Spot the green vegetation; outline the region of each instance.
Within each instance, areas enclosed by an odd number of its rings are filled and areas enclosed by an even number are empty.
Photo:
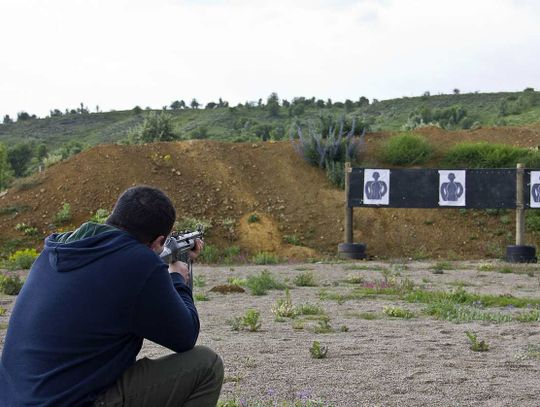
[[[245,284],[251,291],[252,295],[265,295],[269,289],[285,289],[286,287],[283,283],[276,281],[268,270],[264,270],[258,275],[253,275],[248,277]]]
[[[394,306],[387,306],[383,307],[383,313],[388,316],[392,317],[397,318],[409,319],[414,317],[416,315],[410,311],[400,307]]]
[[[325,346],[321,345],[319,341],[313,341],[313,342],[309,350],[310,354],[313,358],[318,359],[326,358],[328,349],[327,346]]]
[[[443,159],[443,165],[468,168],[514,168],[518,162],[522,162],[529,166],[536,167],[540,162],[540,154],[536,151],[503,144],[496,144],[484,142],[476,143],[465,142],[458,144],[451,148],[445,155]]]
[[[317,284],[314,277],[313,272],[309,271],[305,271],[307,272],[302,272],[298,274],[294,277],[294,283],[296,286],[307,287],[312,287],[317,286]]]
[[[232,330],[238,331],[245,330],[249,330],[250,332],[254,332],[259,330],[261,326],[259,319],[260,318],[260,314],[257,310],[253,309],[248,309],[244,315],[239,317],[235,317],[232,319],[226,322],[231,326]]]
[[[247,218],[248,223],[256,223],[260,221],[260,217],[257,213],[253,213],[249,215],[248,220]]]
[[[34,227],[30,226],[25,223],[19,223],[15,226],[15,230],[22,232],[25,236],[29,236],[33,237],[38,235],[38,229]]]
[[[10,255],[7,260],[6,267],[11,270],[25,269],[29,269],[32,265],[34,261],[38,256],[38,252],[33,248],[31,249],[26,249],[18,250]]]
[[[9,295],[18,295],[23,285],[23,282],[18,275],[2,273],[0,276],[0,292]]]
[[[466,331],[465,333],[470,342],[470,348],[471,350],[480,352],[489,350],[489,346],[484,340],[480,341],[477,339],[477,335],[469,331]]]
[[[195,293],[194,295],[194,299],[197,301],[209,301],[209,297],[204,293]]]
[[[63,205],[61,209],[57,212],[53,218],[53,223],[58,226],[63,225],[69,223],[72,219],[71,209],[71,205],[68,203],[63,203]]]
[[[277,300],[277,304],[271,308],[272,313],[274,314],[277,320],[281,320],[284,318],[294,318],[296,315],[296,310],[292,303],[292,301],[289,289],[285,289],[285,298],[279,299]]]
[[[401,134],[390,138],[384,147],[380,156],[381,161],[393,165],[398,165],[402,166],[423,164],[430,159],[433,153],[433,149],[425,138],[411,134]]]
[[[257,265],[267,265],[278,264],[280,260],[278,256],[274,254],[266,252],[257,252],[251,259],[252,262]]]
[[[90,219],[90,221],[97,223],[104,224],[107,219],[109,215],[110,214],[108,210],[100,208],[101,209],[97,209]]]

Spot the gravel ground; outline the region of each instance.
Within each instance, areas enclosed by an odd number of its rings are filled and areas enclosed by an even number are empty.
[[[497,272],[509,265],[495,262],[455,262],[442,264],[441,268],[453,268],[440,274],[433,273],[434,262],[363,262],[361,263],[300,264],[269,266],[197,266],[194,272],[206,282],[205,287],[197,287],[194,292],[207,295],[208,301],[197,301],[202,326],[198,343],[215,349],[223,358],[225,365],[225,379],[221,400],[246,400],[246,405],[279,405],[297,402],[301,405],[364,406],[538,406],[540,393],[540,331],[538,323],[490,323],[482,321],[458,324],[432,318],[422,313],[425,305],[407,303],[384,296],[342,301],[319,299],[321,289],[336,293],[345,293],[354,287],[345,281],[351,277],[362,277],[366,282],[382,278],[381,268],[385,268],[399,274],[398,280],[406,277],[427,289],[452,289],[459,285],[472,292],[539,298],[539,266],[512,266],[512,273]],[[293,304],[318,304],[324,308],[334,331],[330,333],[315,333],[316,321],[305,320],[303,329],[292,328],[300,319],[277,322],[270,309],[285,295],[282,290],[273,290],[262,296],[253,296],[249,292],[224,295],[209,291],[213,286],[225,284],[230,277],[243,278],[257,273],[267,268],[276,279],[288,282]],[[233,331],[228,321],[235,317],[244,315],[249,308],[260,311],[261,328],[258,332]],[[390,318],[382,313],[383,306],[400,306],[417,314],[413,319]],[[473,352],[464,331],[471,331],[489,344],[489,352]],[[306,271],[313,272],[317,287],[294,287],[294,276]],[[140,356],[156,357],[169,353],[165,348],[146,341]],[[309,349],[314,339],[328,347],[327,358],[311,359]],[[3,307],[9,311],[0,318],[2,344],[13,297],[2,297]],[[366,312],[375,314],[377,319],[367,320],[360,317]],[[491,310],[495,312],[513,313],[513,309]]]

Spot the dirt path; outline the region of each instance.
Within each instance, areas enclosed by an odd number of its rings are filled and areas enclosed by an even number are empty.
[[[246,405],[273,406],[274,402],[305,403],[309,400],[335,406],[537,406],[540,393],[540,331],[538,322],[509,322],[499,323],[480,321],[457,323],[435,319],[425,314],[426,304],[405,302],[392,296],[379,295],[353,299],[321,300],[321,289],[328,295],[352,293],[361,277],[366,282],[382,280],[384,271],[388,279],[409,280],[423,290],[454,290],[459,286],[469,292],[540,299],[539,287],[539,266],[510,266],[497,262],[467,262],[445,263],[423,262],[311,264],[268,266],[240,266],[196,267],[196,273],[206,285],[195,289],[197,294],[206,294],[208,301],[197,301],[202,327],[199,344],[210,346],[223,356],[226,371],[221,400],[247,401]],[[270,309],[285,295],[283,290],[270,290],[267,295],[253,296],[249,292],[225,295],[209,291],[213,287],[225,283],[231,278],[242,278],[259,273],[264,269],[269,270],[274,278],[289,284],[293,304],[319,304],[328,316],[333,333],[314,333],[319,323],[304,316],[277,322]],[[261,330],[256,332],[233,331],[227,321],[244,314],[249,309],[257,309],[261,315]],[[473,352],[464,331],[471,331],[489,344],[489,352]],[[399,306],[416,314],[412,319],[392,318],[383,313],[384,306]],[[313,273],[317,287],[297,287],[292,283],[299,273]],[[309,349],[314,339],[328,347],[327,358],[311,359]],[[146,342],[140,356],[155,357],[169,353],[165,348]],[[502,308],[478,308],[501,315],[514,315],[531,309]],[[12,298],[1,300],[10,310]],[[0,324],[6,325],[8,312],[0,320]],[[2,329],[0,333],[2,344],[6,330]],[[364,319],[368,313],[376,319]],[[444,271],[435,275],[434,268]]]

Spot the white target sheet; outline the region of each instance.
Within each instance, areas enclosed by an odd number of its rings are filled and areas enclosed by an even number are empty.
[[[364,204],[381,205],[389,205],[390,185],[390,170],[386,169],[364,169],[364,193],[363,200]]]
[[[466,170],[439,170],[439,206],[466,206],[466,185],[465,181],[466,177]]]

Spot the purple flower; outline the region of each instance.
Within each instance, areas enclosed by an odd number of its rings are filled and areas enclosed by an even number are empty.
[[[296,392],[296,397],[299,399],[304,401],[309,399],[311,395],[311,392],[308,390],[301,390],[303,391]]]
[[[275,396],[276,392],[274,389],[268,389],[267,391],[267,395],[271,397]]]

